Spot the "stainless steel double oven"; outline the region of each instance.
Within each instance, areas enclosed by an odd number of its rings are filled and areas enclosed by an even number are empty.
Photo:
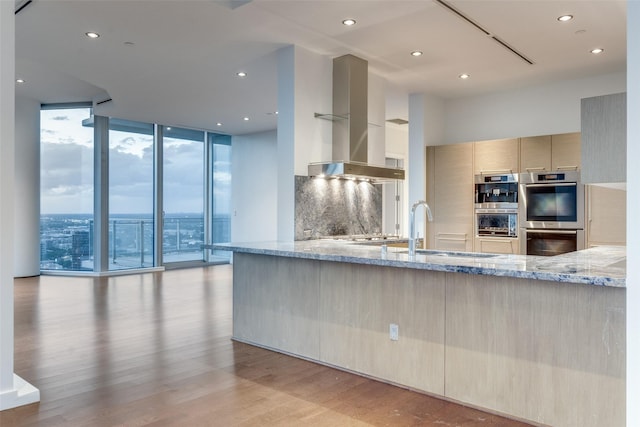
[[[583,249],[585,245],[584,230],[584,186],[580,182],[579,171],[559,171],[554,173],[540,172],[534,172],[519,175],[520,211],[521,254],[551,256]]]
[[[476,175],[475,180],[475,234],[479,237],[517,238],[518,234],[518,175],[509,173],[490,175]]]

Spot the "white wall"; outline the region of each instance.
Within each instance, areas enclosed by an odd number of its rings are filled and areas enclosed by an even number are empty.
[[[526,87],[514,90],[480,96],[450,100],[445,103],[445,131],[443,143],[453,143],[575,132],[580,131],[580,102],[582,98],[626,91],[626,73],[616,73],[601,76],[557,82],[550,84]]]
[[[638,213],[640,209],[640,175],[635,171],[636,163],[640,157],[640,123],[638,119],[640,115],[640,83],[637,78],[640,74],[640,1],[628,1],[627,6],[627,85],[627,227],[627,327],[627,399],[626,403],[627,413],[627,426],[640,426],[640,406],[637,401],[640,394],[640,329],[640,265],[637,261],[640,257],[640,224],[638,220]]]
[[[15,269],[14,274],[17,278],[40,275],[40,237],[39,233],[40,207],[40,103],[32,99],[21,97],[16,99],[15,115],[15,136],[16,140],[15,151],[15,239],[14,243],[15,253]]]
[[[278,213],[277,198],[278,158],[277,131],[270,131],[261,133],[232,137],[232,200],[231,241],[236,242],[263,241],[270,241],[277,240]]]

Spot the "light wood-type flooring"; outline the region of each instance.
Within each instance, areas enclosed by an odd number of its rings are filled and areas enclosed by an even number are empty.
[[[362,377],[231,340],[232,268],[226,265],[106,278],[75,278],[47,276],[15,280],[15,373],[40,389],[41,403],[0,412],[0,426],[181,426],[515,426],[526,425]]]

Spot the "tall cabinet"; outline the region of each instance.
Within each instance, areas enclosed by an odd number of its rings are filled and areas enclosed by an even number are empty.
[[[473,251],[473,149],[472,144],[453,144],[427,148],[427,200],[432,208],[434,221],[428,225],[428,247],[440,250],[465,251]]]

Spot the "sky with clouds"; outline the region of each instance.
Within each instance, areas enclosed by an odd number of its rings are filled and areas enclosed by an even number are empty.
[[[41,110],[41,214],[91,213],[93,209],[93,128],[81,126],[82,120],[89,117],[89,109],[66,109],[62,110]],[[153,207],[153,136],[112,130],[109,136],[109,201],[111,214],[151,214]],[[189,213],[203,213],[203,143],[171,138],[164,138],[164,210],[166,214]],[[219,146],[216,151],[227,152],[228,156],[214,164],[216,213],[229,214],[229,204],[224,196],[230,193],[230,148]]]

